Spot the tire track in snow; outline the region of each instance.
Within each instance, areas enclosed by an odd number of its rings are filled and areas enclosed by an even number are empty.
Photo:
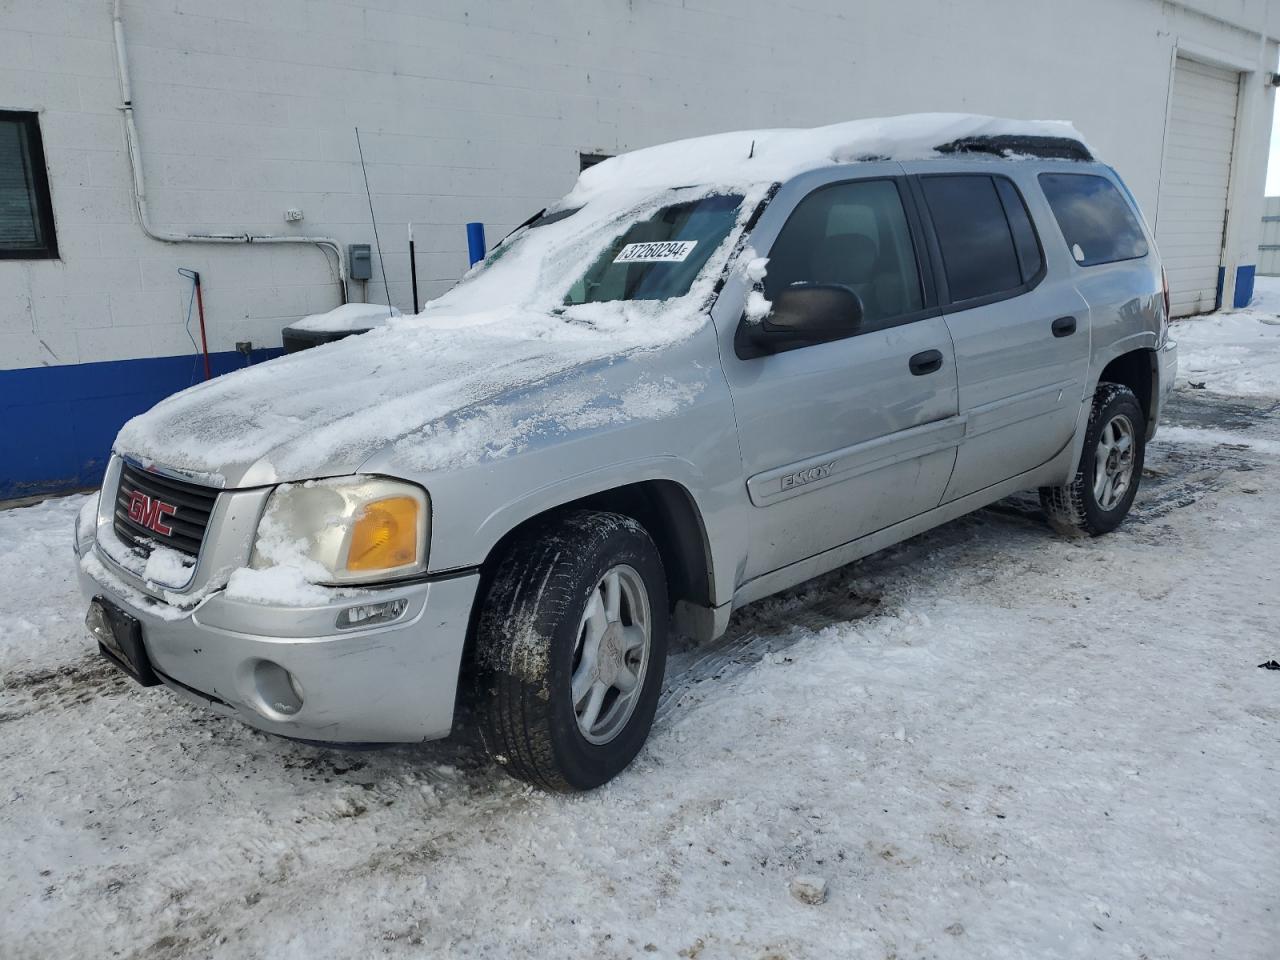
[[[15,721],[42,710],[72,708],[106,695],[128,694],[133,682],[117,668],[98,655],[94,654],[52,669],[9,672],[0,677],[0,724]]]

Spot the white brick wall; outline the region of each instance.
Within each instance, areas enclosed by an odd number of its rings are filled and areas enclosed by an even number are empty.
[[[373,241],[352,129],[361,126],[394,303],[410,306],[405,222],[415,223],[421,289],[426,297],[443,291],[466,268],[464,222],[483,219],[491,239],[572,186],[579,150],[612,153],[672,138],[750,126],[805,125],[916,110],[952,110],[1073,119],[1155,212],[1172,45],[1186,39],[1256,66],[1250,122],[1268,124],[1271,93],[1261,89],[1261,71],[1275,69],[1276,45],[1260,46],[1256,32],[1267,20],[1274,36],[1280,16],[1263,0],[1193,0],[1207,16],[1158,0],[990,0],[982,5],[946,0],[854,5],[836,0],[535,0],[475,3],[456,0],[124,0],[139,132],[154,223],[165,229],[330,235],[344,243]],[[211,350],[229,350],[237,339],[274,346],[287,319],[339,302],[324,254],[314,248],[171,246],[145,239],[135,221],[120,113],[108,0],[0,0],[0,109],[39,109],[48,162],[62,261],[0,261],[0,369],[190,352],[184,321],[188,288],[176,268],[197,268],[204,278]],[[1267,137],[1258,135],[1239,164],[1245,186],[1261,197]],[[1258,214],[1250,210],[1232,243],[1246,262],[1256,244]],[[305,210],[300,225],[282,221],[289,206]],[[377,266],[369,297],[383,299]]]

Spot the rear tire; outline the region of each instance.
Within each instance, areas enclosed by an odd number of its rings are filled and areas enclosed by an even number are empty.
[[[1146,427],[1145,416],[1136,397],[1127,386],[1111,383],[1100,383],[1095,393],[1078,470],[1070,485],[1040,488],[1041,504],[1053,526],[1065,533],[1098,536],[1116,528],[1128,514],[1138,489],[1144,462]]]
[[[665,669],[669,614],[666,581],[660,554],[645,529],[628,516],[576,509],[534,527],[513,542],[493,574],[478,617],[475,651],[479,727],[487,753],[511,775],[545,789],[567,792],[596,788],[622,771],[642,748],[652,724]]]

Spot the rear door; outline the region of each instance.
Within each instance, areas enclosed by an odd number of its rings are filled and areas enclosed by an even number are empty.
[[[793,182],[775,198],[750,240],[757,253],[768,257],[763,293],[767,299],[794,282],[840,283],[856,291],[864,303],[864,322],[856,336],[765,355],[752,355],[734,335],[738,317],[722,331],[723,366],[731,389],[752,510],[749,553],[742,581],[822,552],[936,506],[951,473],[961,429],[957,414],[955,363],[950,338],[927,281],[927,263],[917,245],[919,226],[905,177],[887,176],[831,183]]]
[[[981,172],[923,173],[914,180],[932,231],[932,246],[940,268],[940,295],[947,326],[955,346],[960,413],[965,422],[964,439],[942,501],[949,501],[1025,472],[1047,462],[1072,439],[1086,381],[1089,361],[1089,314],[1087,305],[1070,281],[1049,277],[1043,247],[1022,191],[1011,178],[986,166]]]

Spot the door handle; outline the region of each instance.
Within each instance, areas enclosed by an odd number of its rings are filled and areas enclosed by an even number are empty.
[[[1054,320],[1051,326],[1053,335],[1058,338],[1065,337],[1073,334],[1077,328],[1077,322],[1075,316],[1065,316]]]
[[[939,350],[928,350],[913,355],[909,361],[909,368],[912,374],[917,376],[924,375],[938,371],[942,367],[943,355]]]

